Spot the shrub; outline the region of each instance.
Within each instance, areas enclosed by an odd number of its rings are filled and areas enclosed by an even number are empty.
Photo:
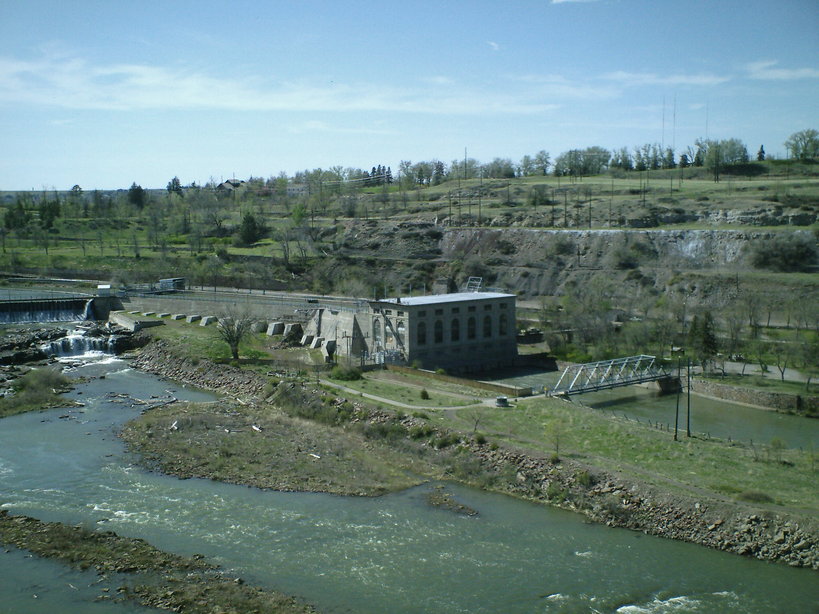
[[[817,261],[817,249],[814,241],[807,235],[800,235],[790,234],[775,237],[767,241],[758,242],[754,247],[751,257],[751,262],[754,267],[784,272],[804,271],[812,267]]]
[[[425,388],[421,390],[420,394],[420,398],[423,400],[429,400],[430,396],[427,390]]]
[[[409,434],[412,439],[422,439],[430,437],[434,434],[434,429],[427,425],[422,426],[414,426],[409,429]]]
[[[438,437],[433,440],[433,446],[437,449],[442,449],[448,447],[457,443],[460,441],[459,437],[453,434],[445,434]]]
[[[370,439],[386,439],[392,441],[403,438],[407,435],[407,431],[402,425],[394,423],[370,423],[364,427],[363,432],[365,436]]]
[[[33,369],[14,382],[13,387],[17,392],[35,392],[57,390],[65,389],[69,384],[70,380],[60,372],[49,368]]]
[[[740,493],[737,497],[737,499],[748,502],[761,503],[773,503],[774,501],[770,496],[764,493],[756,491],[745,491]]]
[[[592,476],[585,470],[581,470],[575,474],[575,481],[580,485],[587,487],[591,486],[593,482]]]
[[[547,488],[546,495],[547,499],[560,503],[564,501],[567,496],[567,491],[558,484],[554,482],[550,482]]]
[[[336,365],[331,371],[331,378],[336,380],[347,381],[354,381],[362,379],[362,374],[359,368],[340,365]]]

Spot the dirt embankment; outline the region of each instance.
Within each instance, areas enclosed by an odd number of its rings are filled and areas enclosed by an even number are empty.
[[[516,496],[545,502],[582,513],[599,522],[693,543],[761,559],[787,563],[792,566],[819,569],[819,546],[815,520],[794,517],[773,508],[718,499],[705,493],[701,496],[680,494],[621,477],[602,468],[584,465],[569,459],[553,460],[523,451],[505,448],[466,436],[458,436],[459,446],[470,453],[475,475],[448,473],[467,482],[479,482],[482,476],[494,476],[491,488]],[[197,364],[167,354],[165,345],[157,342],[144,350],[134,365],[156,374],[225,393],[255,395],[264,388],[265,378],[235,369],[202,361]],[[371,411],[365,420],[404,429],[408,434],[419,428],[430,428],[423,419],[408,417],[399,418],[387,412]],[[304,394],[327,395],[326,391],[304,389]],[[435,431],[435,436],[452,435]],[[251,475],[246,483],[254,483]]]

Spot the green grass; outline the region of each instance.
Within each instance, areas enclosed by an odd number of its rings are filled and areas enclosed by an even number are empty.
[[[368,373],[360,380],[343,382],[343,386],[365,393],[392,400],[401,403],[422,407],[429,407],[433,408],[466,406],[479,402],[480,395],[473,390],[473,396],[466,399],[461,396],[448,392],[444,383],[428,380],[418,384],[409,384],[409,381],[398,381],[391,379],[385,379]],[[426,389],[429,394],[429,399],[422,399],[421,394],[421,389]]]
[[[810,392],[806,391],[806,387],[805,383],[790,381],[786,380],[782,381],[776,368],[771,366],[769,376],[755,375],[749,375],[729,374],[725,376],[714,375],[708,376],[708,379],[717,383],[763,390],[767,392],[780,393],[795,395],[817,394],[817,385],[812,383]]]
[[[458,410],[452,418],[449,414],[434,414],[430,420],[437,425],[471,431],[479,418],[478,429],[491,440],[501,439],[510,444],[533,450],[547,456],[558,450],[559,456],[571,456],[610,470],[616,470],[649,482],[676,489],[700,488],[723,494],[727,479],[736,492],[761,492],[772,498],[777,504],[815,512],[819,510],[819,491],[815,488],[816,472],[819,467],[819,458],[813,451],[787,450],[781,451],[782,462],[777,462],[767,445],[756,449],[720,441],[681,437],[680,441],[673,441],[671,433],[655,430],[639,424],[607,416],[595,410],[553,399],[531,399],[508,411],[489,407]]]

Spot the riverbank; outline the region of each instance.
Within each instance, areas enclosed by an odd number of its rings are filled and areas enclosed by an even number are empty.
[[[241,578],[229,577],[219,568],[206,562],[202,556],[185,557],[161,551],[142,540],[122,537],[111,531],[91,531],[82,527],[42,521],[27,516],[11,515],[5,510],[0,510],[0,542],[27,550],[39,556],[56,560],[78,569],[94,568],[99,576],[97,600],[132,601],[163,610],[193,614],[264,612],[280,612],[284,614],[308,614],[316,610],[292,598],[245,584]]]
[[[698,377],[692,380],[693,392],[714,398],[722,399],[755,407],[786,413],[797,414],[814,418],[819,417],[819,396],[813,395],[801,395],[773,392],[751,388],[745,388],[720,382],[713,379]]]
[[[800,567],[819,569],[819,551],[815,518],[809,514],[783,510],[765,503],[760,504],[724,499],[704,490],[694,495],[683,494],[680,488],[666,488],[607,470],[602,466],[565,457],[549,457],[532,450],[502,446],[474,433],[467,435],[432,426],[424,417],[389,413],[346,400],[318,387],[301,382],[279,383],[274,389],[269,378],[201,360],[195,366],[175,357],[170,346],[153,344],[143,350],[133,365],[151,372],[202,387],[250,395],[244,403],[253,410],[235,409],[238,415],[272,415],[279,412],[317,427],[330,438],[341,432],[364,434],[363,461],[366,466],[370,451],[386,444],[398,455],[390,458],[390,471],[401,470],[418,476],[445,478],[581,512],[596,521],[731,552]],[[372,494],[350,486],[350,477],[357,473],[344,466],[345,456],[311,451],[308,438],[303,448],[296,433],[295,444],[304,460],[311,457],[325,472],[335,472],[337,490],[330,490],[299,474],[305,464],[266,465],[262,473],[253,458],[236,457],[238,446],[224,462],[234,474],[231,481],[271,488],[267,473],[283,474],[300,489],[353,494]],[[220,478],[201,458],[183,451],[197,448],[189,445],[173,453],[175,460],[162,469],[173,474]],[[226,443],[237,436],[228,429],[211,428],[215,441]],[[161,442],[145,456],[162,462],[163,448]],[[253,390],[270,392],[267,403],[251,394]],[[255,431],[250,423],[245,434],[261,434],[265,430]],[[170,429],[172,421],[159,429]],[[233,390],[230,381],[240,382]]]

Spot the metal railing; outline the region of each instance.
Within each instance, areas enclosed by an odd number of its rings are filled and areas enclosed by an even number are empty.
[[[552,396],[578,394],[664,379],[670,377],[668,373],[662,367],[656,363],[656,357],[648,355],[640,355],[608,360],[567,366],[554,388],[548,392]]]

